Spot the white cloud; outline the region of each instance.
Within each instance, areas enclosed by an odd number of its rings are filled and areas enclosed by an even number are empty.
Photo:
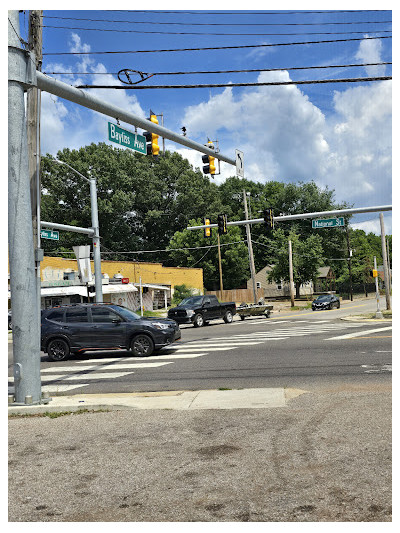
[[[367,234],[371,232],[377,235],[381,235],[381,231],[379,213],[369,216],[375,216],[375,218],[366,221],[355,223],[351,223],[350,226],[354,229],[360,229],[366,232]],[[384,227],[385,235],[389,235],[392,234],[392,214],[385,211],[384,216]]]
[[[235,148],[242,149],[245,159],[245,176],[255,181],[279,180],[284,181],[315,180],[319,186],[335,189],[337,201],[345,201],[360,206],[387,204],[391,202],[391,120],[392,110],[390,81],[382,81],[333,92],[333,113],[327,118],[297,86],[268,86],[236,91],[229,87],[219,94],[200,104],[186,108],[182,122],[187,127],[190,138],[219,139],[221,151],[225,153],[234,153]],[[362,41],[356,58],[366,62],[380,62],[380,41]],[[290,77],[287,71],[261,73],[257,81],[289,81]],[[235,173],[235,168],[225,164],[220,179]]]
[[[359,50],[357,52],[355,56],[356,59],[363,63],[377,63],[381,62],[382,41],[378,39],[374,40],[364,40],[360,42]],[[364,68],[369,76],[385,76],[385,65],[380,66],[368,66]],[[365,37],[369,37],[366,34]]]
[[[47,93],[42,93],[41,133],[42,153],[54,153],[63,148],[77,149],[93,142],[107,141],[107,121],[112,119],[108,116],[88,110],[81,106],[67,102]],[[76,64],[76,68],[66,67],[61,63],[46,64],[46,72],[62,72],[67,74],[56,76],[63,82],[72,85],[90,84],[97,85],[123,85],[115,76],[109,75],[105,76],[106,68],[102,63],[98,63],[89,56],[82,55]],[[144,118],[145,114],[136,97],[123,90],[92,89],[90,94],[122,109]],[[79,35],[73,34],[69,43],[71,52],[90,52],[90,46],[81,42]],[[75,71],[90,74],[78,77],[70,73]],[[132,125],[126,125],[127,129],[132,129]],[[125,127],[122,121],[120,126]]]

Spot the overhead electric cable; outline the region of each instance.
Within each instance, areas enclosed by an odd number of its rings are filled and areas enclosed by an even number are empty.
[[[227,70],[201,71],[188,71],[166,72],[154,72],[152,76],[159,75],[165,75],[208,74],[231,73],[240,73],[263,72],[298,70],[318,69],[335,68],[344,68],[357,67],[374,66],[391,65],[393,62],[380,62],[378,63],[367,63],[355,64],[333,65],[298,67],[274,68],[265,69],[261,68],[257,69]],[[122,71],[116,72],[56,72],[47,71],[43,74],[52,75],[117,75]]]
[[[192,11],[152,10],[104,10],[108,12],[124,12],[153,14],[154,13],[182,14],[199,15],[204,15],[208,14],[213,15],[241,15],[239,16],[248,15],[273,15],[310,14],[319,14],[342,13],[376,12],[391,11],[389,10],[354,10],[310,11],[263,11],[259,12],[253,11],[248,12],[236,11],[231,12],[225,11],[226,12],[208,11]]]
[[[125,54],[148,53],[174,52],[195,51],[221,50],[234,49],[263,48],[281,46],[306,45],[314,44],[335,43],[342,42],[361,41],[383,39],[391,39],[391,36],[383,36],[379,37],[365,37],[329,40],[310,41],[283,43],[253,44],[254,45],[235,45],[215,47],[180,48],[174,49],[133,50],[117,51],[109,51],[69,52],[44,52],[42,56],[59,55],[87,55],[110,54]]]
[[[75,86],[75,88],[82,89],[90,89],[94,88],[99,89],[132,89],[136,90],[143,89],[173,89],[196,88],[210,88],[233,87],[244,87],[267,86],[294,85],[328,83],[347,83],[356,82],[379,81],[391,80],[392,76],[383,76],[379,77],[355,78],[339,79],[317,80],[296,81],[278,82],[237,83],[207,84],[177,85],[165,85],[161,86],[155,85],[151,86],[139,85],[121,85],[117,86],[103,85],[81,85]]]
[[[219,36],[221,37],[226,36],[274,36],[311,35],[326,35],[366,33],[368,31],[340,32],[319,32],[271,33],[233,33],[211,32],[180,32],[151,30],[129,30],[106,28],[93,28],[81,27],[59,26],[41,24],[40,28],[47,28],[69,30],[94,31],[122,33],[148,34],[167,35],[184,35]],[[370,33],[386,33],[391,32],[391,30],[369,30]]]
[[[358,21],[336,22],[286,23],[227,23],[199,22],[194,23],[180,22],[150,21],[138,21],[120,20],[98,19],[74,17],[66,17],[43,15],[42,19],[72,20],[79,21],[101,22],[108,23],[142,24],[153,25],[170,25],[193,26],[244,26],[242,25],[251,26],[312,26],[335,25],[373,24],[391,24],[392,20],[378,21]]]

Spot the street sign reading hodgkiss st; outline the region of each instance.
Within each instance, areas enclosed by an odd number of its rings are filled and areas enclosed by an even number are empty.
[[[116,143],[145,155],[147,154],[146,139],[145,137],[136,133],[131,132],[122,128],[117,125],[108,122],[108,134],[109,140]]]
[[[344,226],[344,217],[333,217],[335,218],[323,219],[317,219],[312,220],[312,228],[317,228],[315,229],[321,228],[340,227]]]

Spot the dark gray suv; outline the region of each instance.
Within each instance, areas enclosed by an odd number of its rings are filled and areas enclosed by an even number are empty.
[[[150,356],[155,349],[159,349],[173,343],[181,338],[181,332],[178,325],[174,320],[161,318],[144,318],[124,307],[111,304],[73,304],[46,309],[41,312],[41,350],[47,353],[50,359],[54,361],[61,361],[67,359],[71,354],[83,352],[89,350],[110,350],[117,349],[130,350],[134,356],[143,357]]]

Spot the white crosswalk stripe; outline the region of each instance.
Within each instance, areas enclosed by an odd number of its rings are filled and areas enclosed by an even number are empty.
[[[97,357],[91,358],[89,353],[85,359],[67,361],[65,365],[59,364],[41,370],[42,390],[51,394],[64,393],[77,388],[86,387],[93,381],[110,380],[121,378],[134,374],[136,370],[153,369],[171,364],[175,361],[187,359],[193,359],[217,352],[229,351],[249,346],[256,346],[271,341],[280,340],[292,337],[328,333],[339,331],[342,335],[333,338],[345,338],[367,334],[375,330],[364,331],[360,333],[343,334],[347,330],[362,327],[364,324],[342,323],[332,323],[328,321],[310,322],[299,324],[299,321],[282,320],[273,323],[274,326],[280,323],[285,325],[281,327],[256,331],[224,337],[209,338],[202,341],[181,343],[166,347],[159,354],[144,358],[118,354],[114,357]],[[9,386],[9,393],[14,393],[14,386]],[[15,382],[12,376],[8,381],[11,385]],[[263,322],[262,325],[272,325],[271,321],[267,324]],[[70,383],[75,381],[81,381],[81,383]]]

